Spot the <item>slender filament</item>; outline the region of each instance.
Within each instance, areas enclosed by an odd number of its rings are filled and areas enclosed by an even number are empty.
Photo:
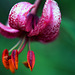
[[[9,51],[9,53],[14,49],[20,44],[21,40],[19,40],[16,44],[16,45],[12,47]]]
[[[22,47],[19,51],[18,54],[20,54],[23,50],[25,47],[27,43],[27,41],[26,39]]]
[[[19,51],[24,43],[25,39],[24,37],[18,49],[18,51]]]

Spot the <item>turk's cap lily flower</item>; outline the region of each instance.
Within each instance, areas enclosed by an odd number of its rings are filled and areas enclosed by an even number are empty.
[[[46,0],[43,10],[42,15],[40,18],[36,16],[35,16],[34,12],[32,12],[33,9],[37,7],[36,6],[35,4],[31,4],[27,2],[20,2],[14,5],[11,10],[9,14],[8,22],[10,27],[4,26],[1,22],[0,25],[0,33],[4,36],[8,38],[13,38],[17,37],[26,36],[32,39],[33,40],[43,42],[45,43],[53,41],[57,36],[58,35],[61,21],[61,15],[60,10],[57,3],[53,0]],[[32,11],[30,12],[29,12],[30,10]]]
[[[10,49],[8,53],[8,51],[6,48],[3,52],[2,57],[3,66],[4,65],[6,69],[10,69],[11,72],[14,73],[16,68],[17,71],[18,67],[18,55],[22,52],[28,42],[28,44],[29,50],[27,54],[27,62],[22,63],[27,67],[30,68],[31,72],[32,71],[35,63],[35,55],[33,51],[31,51],[30,46],[30,41],[38,41],[44,43],[48,43],[54,40],[55,40],[59,33],[59,31],[61,20],[61,13],[57,3],[55,2],[57,1],[51,0],[46,0],[46,1],[43,8],[42,14],[40,18],[37,15],[36,17],[36,12],[38,8],[41,1],[42,0],[36,0],[34,4],[32,4],[28,2],[20,2],[14,5],[10,11],[8,18],[8,21],[6,26],[1,23],[0,24],[0,34],[1,34],[6,37],[9,38],[14,38],[19,37],[20,39],[20,40],[15,46]],[[17,50],[13,50],[18,46],[19,45],[18,49]],[[12,50],[12,53],[10,57],[8,54],[9,53],[10,53],[11,52]]]
[[[3,64],[6,69],[11,69],[9,70],[13,73],[15,72],[15,68],[17,71],[18,67],[18,51],[17,50],[13,50],[11,56],[8,55],[8,51],[9,50],[5,49],[2,54],[2,60]]]

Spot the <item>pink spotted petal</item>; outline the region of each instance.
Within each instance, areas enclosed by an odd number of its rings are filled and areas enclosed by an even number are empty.
[[[51,14],[51,4],[50,6],[51,0],[46,0],[43,10],[41,18],[40,18],[38,23],[34,30],[33,30],[29,33],[29,37],[30,36],[38,35],[48,24],[47,24],[50,20],[52,12]]]
[[[46,3],[48,3],[48,7],[46,8],[50,9],[51,15],[49,20],[48,18],[48,22],[46,27],[41,31],[40,35],[37,36],[39,37],[37,37],[39,41],[46,43],[49,42],[53,41],[58,35],[59,34],[59,30],[61,21],[61,15],[60,10],[57,4],[54,0],[46,0]],[[50,7],[49,8],[49,6],[50,6]],[[48,14],[49,14],[49,13],[48,12]]]
[[[61,15],[60,10],[57,3],[53,0],[46,0],[43,10],[43,12],[38,24],[37,25],[36,29],[31,31],[32,32],[28,35],[30,36],[40,33],[38,34],[40,35],[36,36],[36,40],[41,41],[39,42],[44,42],[45,43],[53,41],[57,36],[59,32],[60,25],[61,21]]]
[[[33,51],[28,51],[27,55],[27,59],[28,65],[31,71],[32,71],[35,64],[35,55]]]
[[[1,34],[6,37],[9,38],[14,38],[20,36],[21,32],[18,30],[14,29],[10,27],[8,27],[4,25],[1,23],[0,24],[0,34]]]
[[[27,2],[20,2],[16,4],[12,7],[12,8],[9,14],[9,24],[12,28],[19,29],[25,31],[25,28],[26,18],[28,14],[31,9],[32,8],[36,5],[33,5]]]
[[[53,41],[58,35],[59,34],[59,30],[61,21],[61,15],[60,10],[57,4],[54,0],[48,0],[45,2],[49,1],[49,2],[48,6],[49,4],[51,11],[50,22],[48,19],[48,23],[47,26],[43,29],[45,30],[41,31],[40,35],[37,37],[39,41],[46,43],[49,42]],[[48,7],[48,9],[49,9],[49,8]]]

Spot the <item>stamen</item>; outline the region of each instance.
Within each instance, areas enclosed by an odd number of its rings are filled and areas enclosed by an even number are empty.
[[[19,51],[18,54],[20,54],[23,50],[25,48],[26,44],[28,41],[26,39],[22,47]]]
[[[16,45],[12,47],[9,51],[9,53],[14,49],[20,44],[21,40],[19,40]]]
[[[25,37],[24,37],[18,49],[18,52],[20,50],[25,41]]]

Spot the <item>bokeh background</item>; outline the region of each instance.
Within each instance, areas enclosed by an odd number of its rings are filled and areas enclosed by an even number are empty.
[[[27,60],[26,55],[27,57],[27,48],[28,50],[27,45],[24,50],[19,56],[19,66],[18,71],[17,69],[14,75],[75,75],[75,0],[55,0],[57,1],[61,11],[62,15],[62,20],[60,28],[60,33],[57,39],[54,41],[48,44],[44,44],[37,42],[32,42],[31,44],[31,48],[35,53],[35,57],[36,59],[34,68],[32,72],[21,63]],[[19,39],[18,38],[14,39],[8,39],[4,37],[0,34],[0,75],[13,75],[10,71],[5,69],[2,63],[2,54],[3,50],[7,48],[8,50],[13,46],[14,46]],[[13,5],[18,2],[23,1],[27,1],[31,3],[34,3],[35,0],[0,0],[0,23],[1,21],[4,25],[6,23],[8,16],[10,10]],[[42,0],[42,4],[41,2],[40,7],[37,14],[39,16],[41,16],[42,11],[43,7],[44,4],[46,0]]]

